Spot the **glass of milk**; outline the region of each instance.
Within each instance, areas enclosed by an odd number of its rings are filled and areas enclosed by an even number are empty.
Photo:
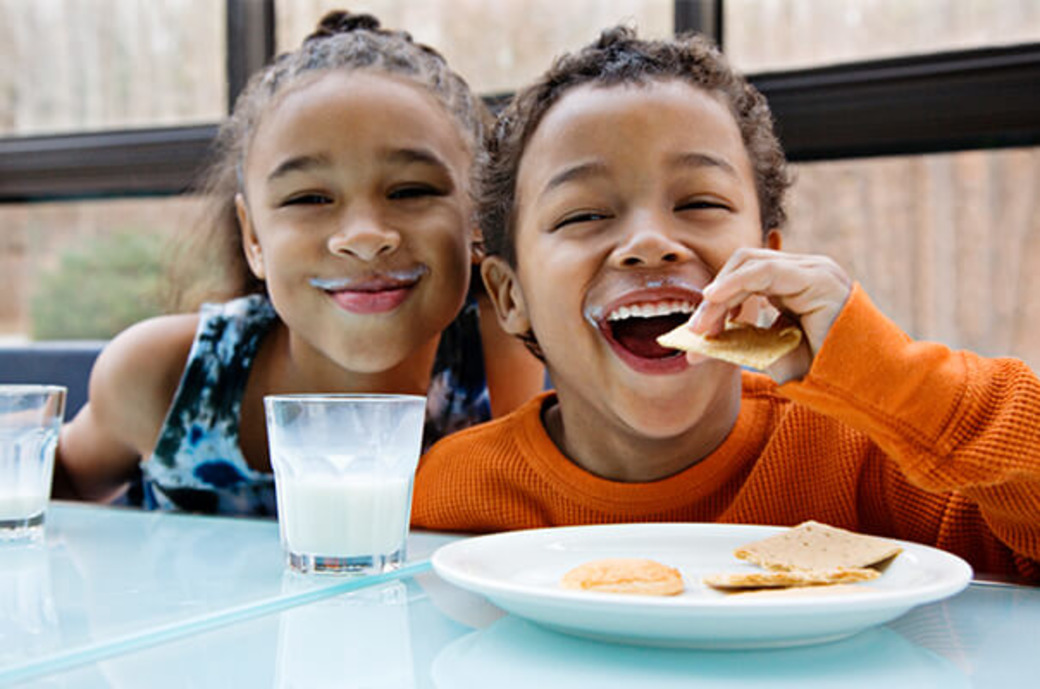
[[[348,394],[328,395],[309,394],[303,395],[276,395],[264,397],[271,462],[274,470],[281,537],[290,568],[302,572],[369,574],[395,569],[403,564],[409,524],[413,478],[419,460],[425,413],[425,397],[410,395]]]
[[[42,538],[46,508],[50,496],[56,446],[64,412],[66,388],[61,386],[41,385],[0,385],[0,541],[37,541]]]

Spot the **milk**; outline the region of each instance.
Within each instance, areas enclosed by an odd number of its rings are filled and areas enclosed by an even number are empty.
[[[312,474],[303,476],[277,476],[279,522],[286,545],[292,553],[327,557],[349,557],[390,554],[402,548],[406,537],[410,510],[411,477]]]
[[[41,491],[33,493],[8,494],[0,491],[0,522],[6,521],[25,520],[43,513],[46,507],[48,499],[48,494]]]
[[[53,458],[61,421],[55,420],[47,426],[40,428],[0,428],[0,522],[23,521],[42,514],[45,510],[50,493],[53,468]]]

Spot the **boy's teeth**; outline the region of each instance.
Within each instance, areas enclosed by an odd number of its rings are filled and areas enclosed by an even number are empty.
[[[616,321],[631,318],[648,318],[664,316],[676,313],[692,314],[696,306],[690,301],[666,301],[643,304],[635,304],[619,307],[606,316],[608,321]]]

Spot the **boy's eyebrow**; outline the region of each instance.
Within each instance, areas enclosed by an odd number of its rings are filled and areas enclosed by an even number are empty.
[[[303,171],[321,167],[326,167],[332,163],[326,155],[320,154],[318,155],[305,155],[295,156],[288,159],[279,164],[267,177],[267,181],[271,182],[292,172]]]
[[[589,161],[576,164],[565,169],[550,178],[541,192],[539,196],[543,196],[559,186],[573,181],[606,174],[608,168],[604,163],[596,161]]]
[[[687,152],[674,155],[670,161],[671,165],[675,167],[713,167],[718,168],[733,176],[739,176],[733,165],[721,158],[708,154],[700,152]]]

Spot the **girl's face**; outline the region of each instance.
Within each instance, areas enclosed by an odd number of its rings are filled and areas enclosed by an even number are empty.
[[[439,335],[461,309],[469,283],[473,229],[469,182],[471,154],[454,121],[432,95],[405,80],[374,73],[335,71],[324,73],[276,97],[256,128],[244,163],[245,195],[237,200],[246,254],[253,272],[265,282],[273,305],[290,330],[295,348],[312,350],[350,371],[376,373],[396,368],[422,348],[434,346]]]
[[[722,394],[732,394],[736,368],[708,358],[691,366],[682,354],[656,345],[655,337],[686,321],[701,299],[701,292],[736,249],[763,244],[754,176],[737,124],[725,105],[706,92],[681,81],[662,81],[640,86],[577,87],[548,111],[526,146],[518,171],[515,230],[517,264],[515,273],[499,261],[494,271],[489,263],[484,275],[500,275],[499,287],[491,286],[506,327],[516,333],[531,327],[546,358],[564,416],[581,415],[584,427],[604,433],[613,428],[636,437],[667,438],[681,434],[704,420]]]

